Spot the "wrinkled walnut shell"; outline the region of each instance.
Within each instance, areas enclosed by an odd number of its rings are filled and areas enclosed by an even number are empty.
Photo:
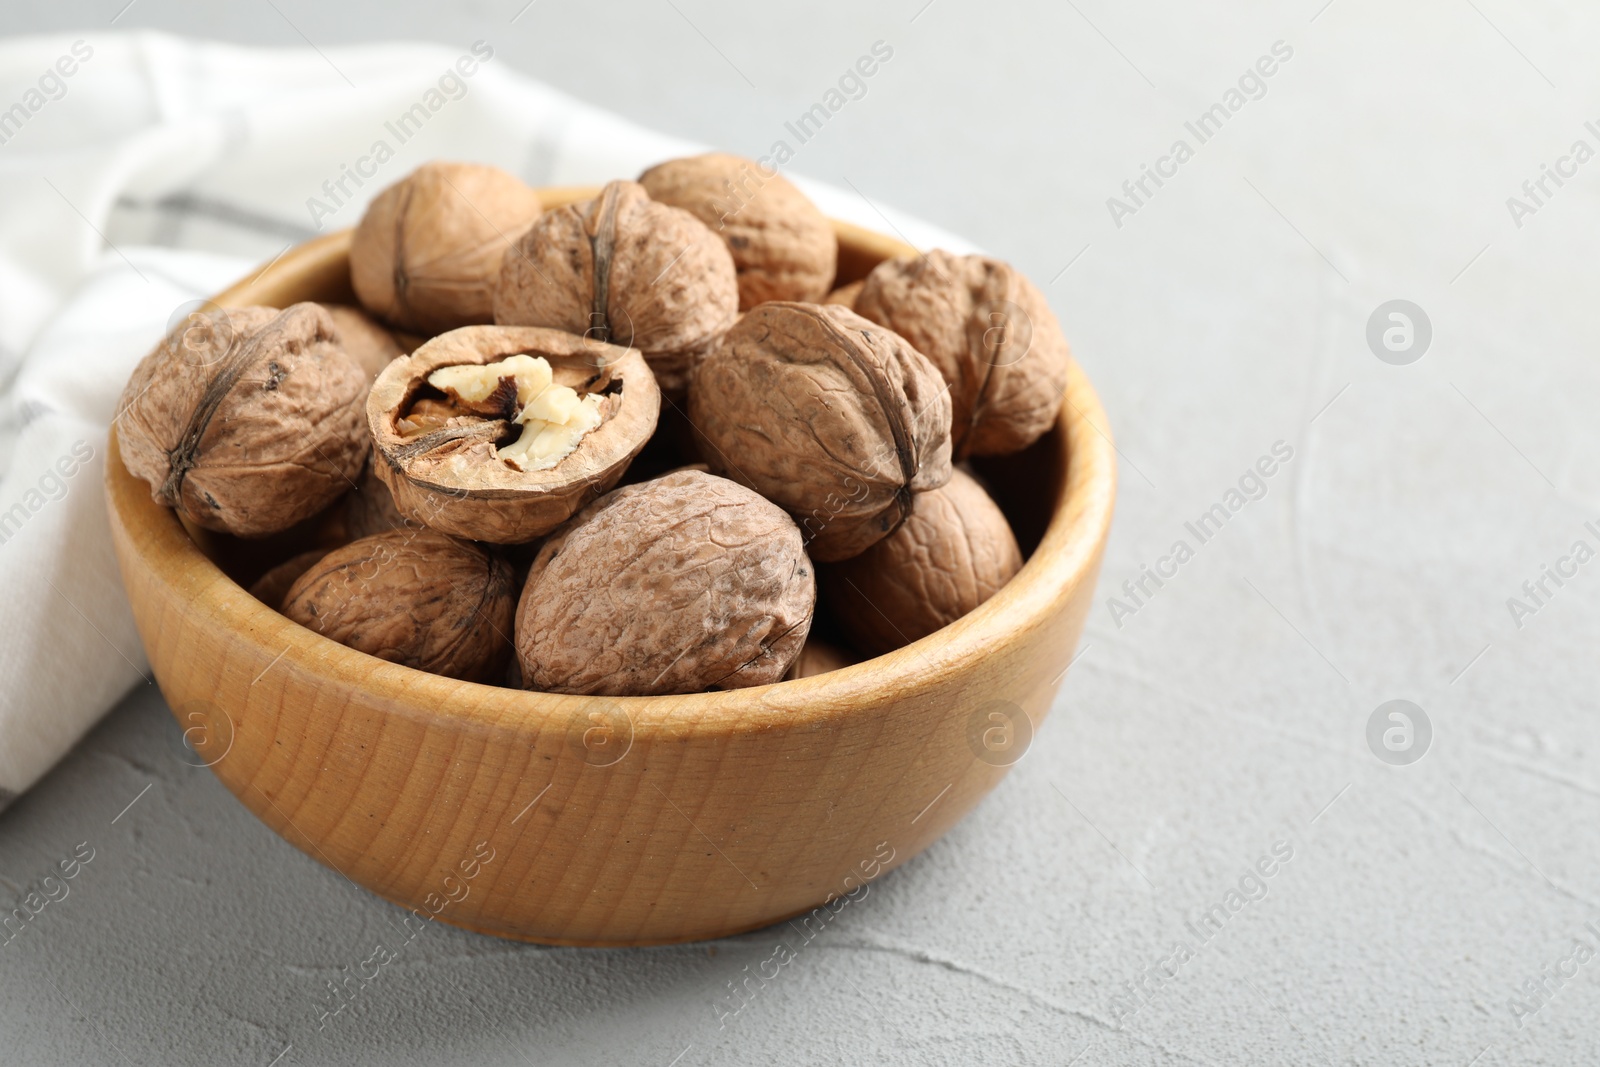
[[[917,495],[910,518],[894,533],[852,559],[822,568],[820,578],[830,614],[856,646],[870,655],[881,655],[935,632],[983,604],[1023,566],[1019,546],[1002,511],[975,480],[958,467],[946,486]]]
[[[1022,274],[1001,261],[977,255],[959,256],[937,249],[922,257],[887,260],[871,272],[853,307],[859,314],[901,334],[936,366],[950,386],[954,414],[952,426],[954,457],[958,461],[969,455],[1003,455],[1022,450],[1050,429],[1059,415],[1067,380],[1071,350],[1043,294]]]
[[[203,313],[174,330],[135,370],[123,394],[116,422],[124,462],[130,471],[151,485],[153,498],[202,527],[245,537],[263,537],[283,530],[325,508],[352,484],[369,452],[362,414],[366,377],[340,346],[334,321],[321,306],[301,302],[284,311],[255,307]]]
[[[669,396],[686,389],[688,372],[696,358],[732,324],[739,308],[734,264],[721,240],[688,212],[652,201],[639,184],[619,181],[608,184],[597,198],[549,211],[534,224],[505,258],[494,295],[494,321],[502,325],[544,326],[641,350]]]
[[[368,395],[367,416],[374,445],[374,470],[391,492],[398,513],[430,528],[466,538],[504,544],[527,542],[546,533],[613,486],[654,431],[660,404],[659,390],[640,352],[549,329],[475,326],[440,335],[386,369]],[[539,355],[550,362],[556,383],[602,395],[602,423],[583,437],[575,450],[550,469],[521,471],[495,456],[495,444],[515,435],[512,424],[500,419],[464,415],[426,433],[407,434],[399,424],[419,395],[426,393],[429,373],[446,366],[493,363],[515,354]]]
[[[394,359],[406,354],[406,350],[392,333],[359,309],[341,305],[323,305],[333,319],[346,354],[360,366],[370,382]]]
[[[737,272],[740,311],[770,300],[818,301],[826,294],[836,271],[837,243],[832,226],[812,201],[774,169],[767,174],[753,161],[721,152],[667,161],[645,170],[638,180],[653,200],[689,211],[726,242]]]
[[[702,441],[702,456],[713,471],[757,490],[793,515],[806,535],[808,552],[820,562],[850,558],[896,529],[910,512],[913,493],[944,485],[951,474],[948,391],[933,367],[904,340],[839,306],[772,302],[749,311],[698,368],[691,391],[689,417]]]
[[[333,640],[375,657],[448,677],[474,681],[500,681],[509,655],[513,619],[514,575],[510,564],[482,548],[427,530],[395,530],[357,540],[322,557],[293,583],[282,603],[283,615]]]
[[[538,194],[514,176],[488,165],[431,161],[376,195],[353,234],[349,258],[352,286],[365,309],[397,328],[430,336],[462,326],[493,322],[492,292],[505,251],[540,214]]]
[[[703,472],[688,470],[617,490],[588,506],[544,544],[531,569],[517,608],[516,644],[525,686],[546,692],[613,695],[657,695],[759,685],[779,681],[804,643],[815,605],[814,576],[797,528],[784,512],[748,489]]]

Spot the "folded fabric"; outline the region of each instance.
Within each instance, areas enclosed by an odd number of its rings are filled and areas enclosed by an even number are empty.
[[[129,687],[152,682],[111,549],[102,488],[107,429],[127,375],[191,301],[211,295],[299,241],[355,223],[373,194],[430,158],[465,159],[497,164],[536,186],[598,184],[702,147],[643,129],[516,73],[484,42],[461,50],[419,45],[381,45],[319,51],[248,49],[146,33],[0,41],[0,589],[0,807],[38,780]],[[827,213],[928,245],[967,250],[967,243],[851,192],[790,175]]]

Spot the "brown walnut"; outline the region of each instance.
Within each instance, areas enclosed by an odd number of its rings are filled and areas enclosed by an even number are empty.
[[[321,306],[301,302],[283,311],[254,307],[199,313],[171,334],[137,366],[124,392],[116,422],[123,459],[129,470],[152,486],[152,497],[202,527],[245,537],[262,537],[285,529],[323,509],[353,484],[370,447],[361,412],[367,379],[341,347],[333,320]]]
[[[510,654],[515,584],[511,565],[485,549],[433,531],[395,530],[360,539],[325,555],[299,577],[284,597],[281,613],[328,638],[384,660],[457,679],[499,682]]]
[[[754,161],[723,153],[711,153],[664,162],[644,171],[638,180],[653,200],[689,211],[726,242],[737,272],[740,310],[771,300],[820,301],[832,283],[837,264],[837,242],[831,224],[810,199],[774,169],[768,174]]]
[[[925,256],[884,261],[870,273],[853,306],[860,315],[896,331],[933,362],[950,386],[954,414],[952,429],[955,460],[971,455],[1003,455],[1022,450],[1050,429],[1059,415],[1068,375],[1071,350],[1043,294],[1019,272],[1004,262],[977,255],[960,256],[936,249]]]
[[[871,655],[883,654],[935,632],[984,603],[1020,569],[1023,560],[1016,540],[1002,511],[974,479],[958,467],[946,486],[917,495],[910,518],[896,531],[853,559],[821,568],[820,578],[830,614],[858,648]]]
[[[668,396],[683,392],[694,363],[734,321],[739,306],[734,264],[722,241],[689,212],[652,201],[639,184],[616,180],[606,186],[599,197],[550,211],[529,229],[505,257],[494,296],[494,319],[498,324],[548,327],[641,350]]]
[[[492,165],[431,161],[376,195],[357,227],[350,248],[351,282],[365,309],[396,328],[430,336],[462,326],[493,322],[492,292],[504,253],[540,214],[538,195],[520,180]]]
[[[639,352],[554,330],[524,327],[474,326],[445,333],[386,368],[368,395],[367,416],[375,451],[373,468],[390,491],[399,514],[433,529],[476,540],[506,544],[526,542],[545,534],[615,484],[655,430],[661,398],[653,377]],[[584,424],[571,423],[570,449],[552,458],[518,453],[540,420],[517,423],[537,414],[536,397],[522,397],[528,380],[513,368],[537,360],[547,363],[550,385],[576,395]],[[458,368],[487,367],[485,381],[498,384],[476,400],[435,385]]]
[[[700,437],[702,457],[713,471],[751,487],[789,511],[806,535],[809,554],[821,562],[853,557],[900,526],[911,510],[913,494],[943,485],[951,476],[948,391],[933,367],[903,339],[839,306],[774,302],[753,308],[698,367],[691,392],[689,416]]]
[[[614,695],[657,695],[762,685],[780,680],[805,642],[815,604],[814,574],[795,524],[783,511],[748,489],[700,471],[687,470],[616,490],[587,507],[547,540],[533,563],[517,608],[516,644],[525,686],[551,692]]]

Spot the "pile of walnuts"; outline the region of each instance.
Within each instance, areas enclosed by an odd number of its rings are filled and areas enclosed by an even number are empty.
[[[1069,348],[1042,294],[1013,267],[986,257],[938,252],[886,262],[839,289],[834,228],[794,185],[735,156],[711,154],[662,163],[585,201],[544,211],[535,192],[504,171],[476,164],[430,163],[376,196],[351,239],[350,283],[360,307],[310,304],[197,311],[142,361],[127,385],[116,424],[125,465],[190,527],[257,541],[250,591],[289,618],[363,653],[450,677],[562,693],[648,696],[758,685],[827,672],[923,638],[983,604],[1023,566],[1012,528],[965,461],[1020,452],[1053,427],[1067,382]],[[811,634],[820,594],[831,640]]]

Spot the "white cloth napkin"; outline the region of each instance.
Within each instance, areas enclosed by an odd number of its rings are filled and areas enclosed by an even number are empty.
[[[149,683],[149,669],[127,605],[109,537],[102,487],[106,432],[125,379],[185,303],[214,293],[294,243],[355,223],[372,195],[429,158],[476,160],[501,166],[534,185],[598,184],[702,147],[642,129],[512,72],[490,47],[372,46],[325,50],[260,50],[134,33],[0,41],[0,591],[0,807],[34,783],[130,686]],[[828,213],[881,230],[896,230],[917,245],[967,249],[966,243],[858,195],[792,176]],[[394,155],[375,165],[379,141]]]

